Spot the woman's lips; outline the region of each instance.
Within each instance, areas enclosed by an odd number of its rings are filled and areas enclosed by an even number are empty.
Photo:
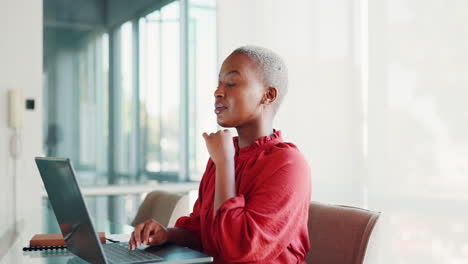
[[[217,115],[221,113],[226,109],[228,108],[222,104],[218,103],[216,103],[215,105],[215,109],[214,111],[216,115],[217,113]]]
[[[226,108],[227,110],[227,107],[215,107],[215,111],[214,109],[215,114],[219,114],[222,113]]]

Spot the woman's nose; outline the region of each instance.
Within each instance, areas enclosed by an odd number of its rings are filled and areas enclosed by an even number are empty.
[[[224,88],[223,90],[222,86],[218,86],[214,93],[214,96],[217,97],[223,97],[224,95]]]

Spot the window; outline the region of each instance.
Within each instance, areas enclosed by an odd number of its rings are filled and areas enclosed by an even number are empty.
[[[190,102],[189,107],[189,140],[190,144],[189,151],[190,180],[200,180],[205,169],[209,156],[204,141],[201,136],[203,132],[217,131],[216,116],[213,114],[214,96],[214,91],[217,85],[218,67],[216,62],[217,58],[217,36],[212,32],[216,32],[216,21],[214,1],[206,0],[195,0],[190,1],[189,16],[189,39],[188,43],[189,55],[189,90],[188,88]]]
[[[139,66],[140,72],[140,131],[142,155],[142,168],[147,177],[168,180],[180,177],[181,158],[180,152],[188,151],[189,180],[200,180],[208,158],[208,154],[201,136],[202,132],[216,130],[215,116],[209,114],[212,112],[213,92],[216,86],[217,67],[216,62],[216,28],[214,0],[210,6],[206,0],[204,5],[195,5],[190,1],[188,27],[188,41],[187,45],[188,53],[188,73],[186,77],[188,81],[188,89],[185,95],[181,93],[180,72],[181,74],[180,57],[181,50],[180,41],[180,9],[179,2],[174,2],[144,17],[139,20],[140,62]],[[189,130],[183,134],[181,123],[186,118]],[[185,146],[179,138],[183,136],[189,138]],[[185,113],[186,117],[180,117]]]
[[[108,125],[108,88],[108,35],[104,33],[100,33],[93,36],[83,44],[78,53],[78,76],[77,80],[79,95],[79,101],[77,114],[79,119],[78,128],[78,142],[77,146],[78,154],[76,165],[78,170],[84,173],[91,172],[91,175],[105,175],[107,171],[107,149]],[[100,178],[95,176],[95,179]]]
[[[73,161],[81,186],[125,184],[143,184],[148,181],[176,181],[199,180],[209,157],[200,134],[205,131],[212,131],[216,129],[215,117],[212,113],[213,95],[217,80],[216,13],[214,0],[192,1],[172,1],[166,5],[138,15],[115,28],[100,24],[81,23],[74,26],[73,22],[59,23],[45,23],[44,31],[45,97],[46,121],[44,126],[45,134],[44,148],[48,156],[68,157]],[[44,14],[47,21],[60,19],[49,11]],[[55,8],[64,8],[58,4]]]
[[[106,182],[107,167],[108,163],[107,142],[109,131],[107,124],[108,120],[108,35],[102,32],[72,33],[56,28],[48,28],[44,29],[45,41],[49,41],[44,47],[45,80],[44,93],[46,108],[44,128],[44,151],[47,156],[69,157],[73,162],[75,169],[79,172],[80,182],[84,185],[92,185]]]
[[[139,20],[140,25],[140,42],[142,46],[140,52],[140,58],[146,58],[140,62],[141,75],[140,80],[140,90],[143,96],[140,100],[144,117],[141,124],[141,134],[144,142],[142,146],[143,162],[143,170],[151,177],[161,176],[165,179],[176,178],[180,167],[180,153],[182,149],[179,138],[182,136],[180,122],[181,108],[186,107],[181,103],[180,60],[180,35],[179,2],[174,2],[154,12]]]

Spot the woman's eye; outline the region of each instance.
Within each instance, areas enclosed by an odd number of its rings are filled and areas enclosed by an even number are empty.
[[[233,87],[237,84],[233,83],[227,83],[227,86],[229,87]]]

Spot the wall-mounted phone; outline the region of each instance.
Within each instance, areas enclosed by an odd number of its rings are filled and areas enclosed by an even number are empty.
[[[14,129],[18,129],[22,128],[23,122],[23,101],[22,91],[19,89],[12,89],[8,91],[8,121],[9,127]]]

